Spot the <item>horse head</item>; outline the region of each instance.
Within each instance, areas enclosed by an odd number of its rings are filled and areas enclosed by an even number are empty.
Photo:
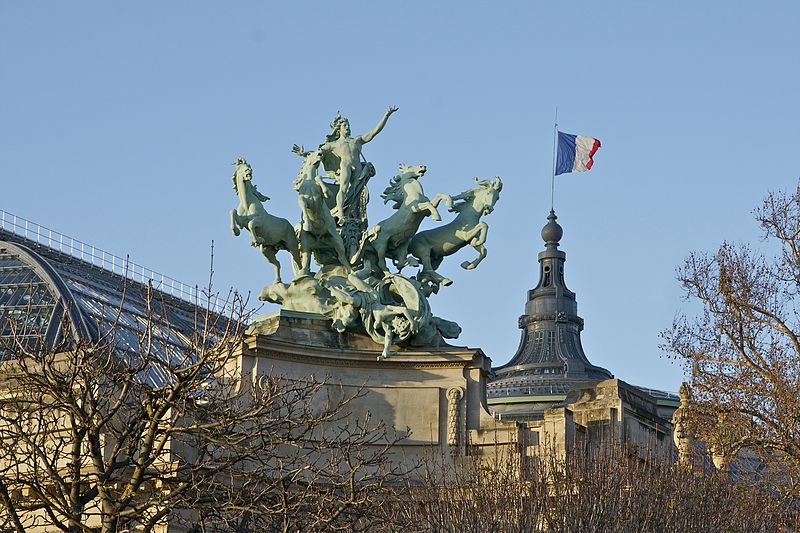
[[[301,183],[307,179],[313,179],[316,175],[316,171],[322,160],[322,151],[318,149],[317,150],[305,151],[302,145],[293,145],[292,152],[304,159],[298,172],[298,176],[294,183],[295,189],[298,189]]]
[[[409,179],[417,179],[425,174],[427,169],[425,165],[409,166],[401,163],[399,166],[400,174],[394,178],[399,181]]]
[[[235,168],[232,178],[234,191],[238,193],[238,181],[242,181],[242,183],[252,180],[252,169],[244,157],[240,157],[233,164]]]
[[[499,198],[499,194],[502,189],[502,182],[500,178],[496,177],[492,180],[481,180],[476,177],[474,180],[479,187],[472,189],[473,195],[473,208],[483,216],[490,214],[493,210],[495,204]]]
[[[397,209],[405,200],[407,192],[404,187],[410,180],[418,178],[425,174],[427,169],[425,165],[409,166],[401,163],[399,166],[400,173],[390,180],[390,185],[386,188],[381,196],[386,204],[390,201],[395,202],[394,209]]]

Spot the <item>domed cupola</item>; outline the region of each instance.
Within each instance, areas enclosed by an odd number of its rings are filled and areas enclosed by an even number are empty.
[[[583,319],[578,316],[576,295],[566,287],[564,273],[565,253],[557,248],[564,233],[562,228],[556,221],[557,217],[552,209],[540,234],[545,243],[545,250],[538,254],[539,270],[539,281],[535,289],[529,290],[524,314],[519,318],[519,326],[522,330],[520,345],[510,362],[494,370],[496,379],[488,384],[488,401],[491,407],[505,417],[531,418],[540,416],[543,410],[561,402],[572,387],[579,382],[603,380],[614,377],[606,369],[592,365],[587,358],[581,345],[580,334],[584,325]]]

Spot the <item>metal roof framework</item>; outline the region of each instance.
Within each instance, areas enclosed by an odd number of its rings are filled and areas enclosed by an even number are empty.
[[[0,358],[9,357],[9,341],[20,342],[33,349],[50,350],[64,341],[96,343],[110,341],[117,352],[133,359],[142,353],[154,354],[161,364],[148,365],[148,375],[141,378],[156,387],[170,378],[168,368],[186,364],[199,340],[196,336],[206,328],[205,320],[212,320],[208,328],[216,328],[219,315],[204,312],[210,299],[196,287],[191,292],[188,285],[5,212],[0,210]]]

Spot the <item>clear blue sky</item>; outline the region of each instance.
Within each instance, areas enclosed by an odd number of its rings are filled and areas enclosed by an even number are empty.
[[[757,241],[759,232],[750,211],[769,190],[795,188],[798,178],[800,67],[797,39],[800,10],[795,2],[56,2],[0,1],[0,207],[192,284],[207,278],[210,241],[216,241],[216,285],[256,292],[274,277],[270,267],[244,237],[234,238],[228,228],[228,212],[238,204],[230,183],[231,162],[241,154],[251,162],[258,187],[272,198],[267,209],[296,223],[300,214],[291,185],[299,164],[290,147],[320,143],[337,109],[349,117],[355,134],[370,130],[388,105],[400,106],[383,133],[365,148],[364,155],[376,165],[370,219],[375,223],[390,212],[376,197],[399,163],[427,164],[426,193],[457,193],[469,187],[471,177],[502,176],[505,186],[489,222],[488,258],[474,271],[462,271],[458,264],[474,256],[469,249],[446,261],[442,270],[456,282],[431,300],[434,312],[464,326],[460,343],[483,348],[496,365],[506,362],[516,350],[526,291],[536,284],[536,255],[543,247],[539,234],[550,206],[549,182],[554,107],[558,106],[561,130],[598,137],[603,143],[591,172],[557,177],[556,210],[564,230],[567,284],[578,294],[579,314],[587,321],[582,340],[590,360],[632,383],[676,391],[683,370],[660,355],[658,335],[685,306],[674,270],[690,250],[715,249],[722,240]]]

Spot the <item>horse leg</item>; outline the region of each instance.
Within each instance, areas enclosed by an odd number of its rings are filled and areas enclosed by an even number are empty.
[[[275,270],[276,274],[276,278],[274,283],[282,283],[280,272],[280,264],[276,256],[276,249],[263,245],[260,248],[262,253],[265,257],[273,266]]]
[[[309,237],[307,232],[301,229],[300,232],[300,242],[299,240],[301,262],[300,265],[300,269],[297,273],[297,277],[300,277],[310,275],[310,269],[311,253],[309,245]]]
[[[416,237],[409,242],[410,252],[415,259],[422,265],[422,270],[420,273],[433,270],[430,263],[430,248],[428,244],[421,239],[416,241]]]
[[[418,204],[415,212],[428,211],[431,218],[435,221],[441,221],[441,216],[435,206],[432,202],[428,201],[429,202],[423,202]]]
[[[239,229],[242,224],[239,218],[236,209],[230,211],[231,225],[231,229],[232,233],[236,236],[240,236],[240,229]]]
[[[462,268],[469,270],[476,268],[479,263],[486,257],[487,253],[485,246],[481,244],[473,247],[479,253],[478,257],[471,262],[465,261],[461,263]]]
[[[453,283],[450,279],[435,272],[439,267],[443,261],[444,255],[437,255],[431,254],[431,265],[435,276],[436,282],[441,284],[445,286],[449,286]]]
[[[479,263],[486,257],[487,251],[484,245],[488,234],[488,227],[485,223],[481,222],[476,227],[469,235],[470,246],[472,246],[479,254],[477,258],[471,262],[466,261],[461,264],[462,268],[469,270],[476,268]]]
[[[297,237],[293,227],[287,223],[285,232],[285,236],[283,240],[287,250],[289,251],[293,259],[293,271],[296,273],[302,269],[303,260],[301,255]]]
[[[476,226],[477,234],[477,238],[473,240],[474,239],[469,239],[472,246],[479,246],[485,243],[488,235],[488,226],[485,222],[481,222]]]
[[[452,281],[437,273],[435,270],[441,264],[442,258],[437,259],[429,245],[415,246],[412,252],[413,256],[417,258],[422,265],[422,269],[416,277],[418,281],[422,282],[429,279],[436,287],[432,292],[438,292],[438,284],[451,285]]]
[[[445,201],[445,203],[448,208],[452,208],[453,203],[453,199],[450,195],[439,193],[429,202],[435,207],[439,207],[438,206],[441,201]]]
[[[396,256],[395,265],[398,269],[398,273],[401,273],[402,269],[406,266],[411,264],[408,258],[408,241],[407,241],[395,250],[395,254]]]
[[[260,235],[259,226],[257,220],[254,218],[247,223],[247,228],[251,235],[251,246],[259,246],[267,244],[265,240]]]
[[[373,248],[377,257],[378,266],[383,272],[387,273],[390,271],[386,265],[386,253],[388,246],[388,237],[384,234],[378,234],[378,236],[373,242]]]
[[[341,236],[335,231],[329,231],[330,238],[334,246],[338,259],[340,263],[345,269],[349,274],[352,270],[351,265],[348,260],[347,255]]]

